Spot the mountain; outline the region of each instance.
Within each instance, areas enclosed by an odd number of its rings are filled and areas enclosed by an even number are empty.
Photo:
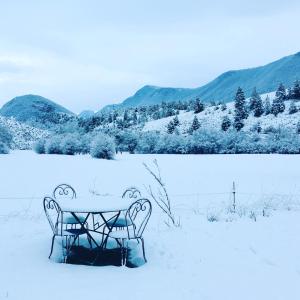
[[[94,111],[90,110],[85,110],[81,112],[78,116],[78,117],[83,119],[87,119],[93,116],[94,115]]]
[[[234,97],[236,91],[239,86],[243,89],[248,98],[255,86],[260,93],[267,93],[276,90],[281,81],[285,86],[290,86],[296,79],[300,79],[300,52],[293,55],[287,56],[266,65],[254,68],[229,71],[222,74],[212,81],[201,87],[192,89],[184,88],[170,88],[151,86],[147,85],[140,89],[132,96],[126,99],[121,104],[105,106],[103,110],[111,109],[118,107],[133,107],[143,105],[150,105],[160,103],[164,101],[188,100],[192,98],[199,97],[205,102],[212,101],[221,101],[230,102]]]
[[[46,98],[36,95],[25,95],[23,96],[16,97],[5,104],[0,110],[0,115],[7,117],[14,117],[17,121],[24,122],[30,121],[43,122],[51,122],[54,114],[64,114],[73,115],[73,113],[62,106]]]

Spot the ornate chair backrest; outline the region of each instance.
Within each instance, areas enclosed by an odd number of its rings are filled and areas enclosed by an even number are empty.
[[[76,198],[76,193],[74,189],[74,188],[67,184],[60,184],[54,189],[53,194],[54,199],[56,199],[56,200],[61,198],[66,199],[72,199]]]
[[[59,233],[58,231],[59,218],[62,217],[61,210],[58,204],[55,200],[50,197],[45,197],[43,201],[44,210],[50,225],[54,235]]]
[[[127,226],[128,236],[129,240],[131,238],[140,238],[142,235],[148,222],[152,212],[152,207],[151,202],[147,199],[138,199],[140,200],[135,201],[129,208],[126,213],[126,223],[129,224],[133,224],[133,233],[130,229],[131,226]]]
[[[137,188],[133,187],[130,187],[126,189],[122,196],[122,198],[135,199],[139,199],[141,197],[141,193]]]

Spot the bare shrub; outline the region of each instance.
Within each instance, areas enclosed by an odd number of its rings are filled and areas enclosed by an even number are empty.
[[[146,189],[149,194],[159,207],[168,217],[169,222],[165,222],[166,225],[170,226],[170,221],[172,226],[181,227],[180,220],[176,221],[172,209],[171,205],[171,201],[167,191],[166,186],[162,179],[161,174],[161,172],[157,161],[156,159],[153,161],[154,167],[152,170],[146,163],[142,163],[146,169],[152,176],[155,180],[157,184],[157,192],[155,193],[151,185],[146,186]]]

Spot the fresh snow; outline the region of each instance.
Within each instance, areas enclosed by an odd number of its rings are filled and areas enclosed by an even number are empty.
[[[158,155],[118,155],[115,161],[97,160],[85,155],[70,156],[48,155],[38,155],[30,151],[14,151],[8,155],[0,155],[0,199],[1,203],[0,222],[1,241],[0,248],[0,299],[101,299],[149,299],[266,300],[300,299],[300,213],[299,209],[300,189],[299,155]],[[163,178],[170,194],[175,214],[181,225],[177,228],[165,226],[166,217],[153,203],[154,211],[144,235],[148,263],[138,268],[131,269],[124,267],[99,267],[62,264],[48,260],[51,238],[51,231],[42,208],[43,195],[50,194],[58,183],[68,183],[75,187],[79,198],[94,193],[120,195],[126,187],[134,185],[142,189],[145,195],[144,185],[155,183],[142,165],[145,161],[149,166],[156,157],[160,166]],[[234,180],[237,187],[236,201],[240,216],[231,219],[226,209],[232,203],[231,188]],[[212,211],[217,215],[222,210],[225,218],[213,223],[207,220]],[[261,209],[268,207],[268,217],[262,217]],[[256,223],[251,215],[254,209],[257,217]]]

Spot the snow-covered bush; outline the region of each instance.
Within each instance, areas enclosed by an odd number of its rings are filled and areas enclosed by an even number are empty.
[[[41,139],[34,144],[33,149],[36,153],[42,154],[46,153],[47,154],[62,154],[69,155],[82,154],[86,154],[90,152],[90,147],[92,136],[91,134],[84,134],[82,135],[78,133],[67,133],[61,134],[54,135],[47,139]]]
[[[210,154],[219,153],[220,148],[221,146],[219,142],[220,140],[220,136],[223,134],[219,131],[207,130],[200,129],[195,132],[189,139],[188,144],[187,142],[188,153],[199,154]]]
[[[124,131],[123,134],[122,139],[122,143],[119,144],[119,149],[122,151],[126,151],[130,153],[134,153],[136,148],[138,144],[138,135],[136,132],[132,131]]]
[[[33,148],[34,151],[38,154],[45,154],[45,145],[46,141],[45,139],[42,139],[38,140],[38,141],[34,143]]]
[[[62,154],[61,143],[61,137],[59,136],[53,136],[47,140],[45,144],[45,153],[48,154]]]
[[[115,143],[113,139],[107,135],[103,134],[100,134],[96,136],[92,142],[90,152],[91,156],[95,158],[108,159],[113,159],[115,155]]]
[[[9,153],[9,149],[7,145],[0,141],[0,154],[8,154]]]
[[[187,148],[186,141],[187,143],[187,138],[180,135],[179,135],[162,134],[159,139],[155,147],[155,153],[168,154],[183,154],[187,153]]]
[[[79,153],[80,153],[79,144],[77,136],[72,134],[68,134],[64,136],[62,141],[60,145],[61,151],[64,154],[69,155],[73,155]]]
[[[78,153],[85,154],[91,153],[90,152],[90,148],[93,137],[93,135],[89,134],[84,134],[86,135],[82,135],[78,140]]]
[[[160,134],[156,132],[145,132],[139,137],[138,144],[136,148],[136,151],[139,153],[155,153],[155,148],[159,140],[160,136]]]

